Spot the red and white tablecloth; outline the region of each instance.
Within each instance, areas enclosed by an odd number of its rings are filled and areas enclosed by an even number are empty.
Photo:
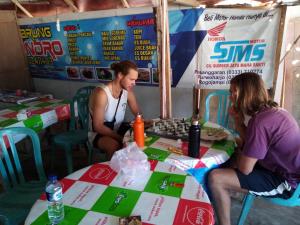
[[[65,212],[65,217],[62,224],[83,225],[101,224],[104,225],[117,225],[120,217],[124,217],[132,215],[141,216],[144,225],[156,224],[159,225],[188,225],[203,224],[207,225],[214,224],[213,211],[211,204],[206,193],[200,184],[191,176],[174,166],[167,163],[154,160],[150,160],[151,166],[151,170],[142,182],[129,182],[123,179],[115,172],[110,167],[108,163],[96,164],[78,171],[61,180],[63,185]],[[40,199],[36,201],[27,218],[25,224],[39,225],[48,223],[47,206],[44,194]]]
[[[27,127],[32,129],[36,131],[39,131],[56,123],[56,122],[70,118],[70,106],[67,101],[63,100],[45,98],[41,99],[35,101],[24,104],[16,104],[9,107],[0,111],[0,129],[4,128],[15,127]],[[17,114],[22,110],[26,110],[28,118],[20,121],[17,118]],[[23,138],[19,134],[19,138],[15,137],[16,142]]]

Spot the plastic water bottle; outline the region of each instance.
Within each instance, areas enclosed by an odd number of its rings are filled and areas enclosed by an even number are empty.
[[[48,202],[48,216],[51,224],[57,224],[61,221],[63,220],[64,216],[63,196],[62,190],[62,186],[55,175],[49,175],[49,180],[46,186],[46,194]]]
[[[194,120],[191,125],[189,131],[189,136],[188,151],[188,155],[191,157],[195,158],[199,158],[200,139],[200,133],[201,131],[200,126],[198,120]]]

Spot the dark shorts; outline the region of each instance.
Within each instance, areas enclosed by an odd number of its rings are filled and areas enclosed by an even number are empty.
[[[242,173],[237,169],[235,169],[235,171],[239,180],[241,187],[241,188],[249,190],[250,193],[256,195],[256,196],[271,197],[278,197],[286,199],[290,197],[294,191],[291,187],[287,182],[286,180],[270,171],[261,167],[257,166],[256,166],[250,174],[246,175]]]
[[[94,148],[97,148],[99,146],[97,144],[100,138],[104,136],[102,135],[98,133],[97,133],[93,141],[93,143],[92,143]]]
[[[117,132],[119,135],[124,136],[127,131],[128,130],[129,130],[131,126],[130,125],[128,122],[123,122],[120,126]],[[97,144],[100,138],[104,136],[104,135],[97,133],[94,139],[92,145],[93,143],[93,147],[97,148]]]

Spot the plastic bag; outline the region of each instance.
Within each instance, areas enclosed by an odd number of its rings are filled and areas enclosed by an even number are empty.
[[[144,180],[148,179],[147,174],[149,174],[150,168],[150,164],[145,153],[139,149],[139,148],[134,141],[126,147],[120,150],[115,152],[110,162],[110,167],[119,174],[121,179],[133,182],[141,182]]]

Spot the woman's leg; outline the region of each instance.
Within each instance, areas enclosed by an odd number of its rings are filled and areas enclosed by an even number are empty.
[[[246,175],[242,173],[237,169],[216,169],[209,173],[209,186],[212,193],[215,207],[220,224],[224,225],[226,224],[230,224],[230,197],[229,192],[230,190],[247,193],[249,192],[256,195],[267,197],[279,197],[286,198],[291,196],[292,191],[290,185],[283,178],[272,172],[256,165],[252,172],[250,174]]]
[[[230,190],[247,193],[248,191],[240,187],[240,184],[237,176],[235,170],[231,169],[215,169],[209,173],[208,182],[209,180],[209,187],[212,193],[213,198],[214,208],[216,212],[218,220],[220,225],[230,225],[230,209],[231,207]]]

